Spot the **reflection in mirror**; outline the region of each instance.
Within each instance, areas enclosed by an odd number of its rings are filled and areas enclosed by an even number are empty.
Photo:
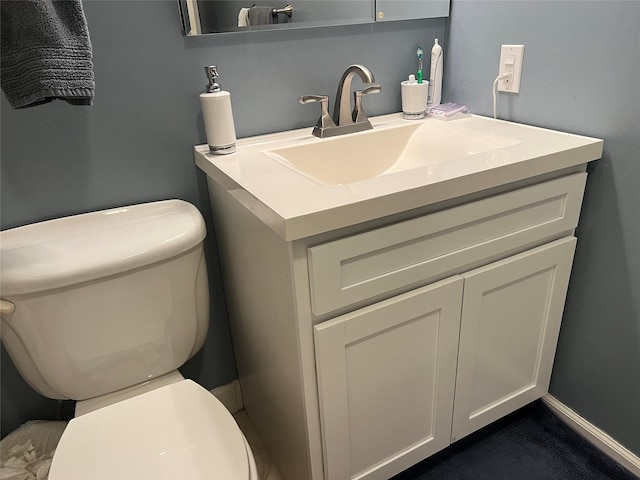
[[[423,18],[447,17],[449,12],[449,0],[223,0],[178,0],[181,16],[183,33],[189,36],[213,33],[240,32],[263,30],[312,27],[320,26],[343,25]]]

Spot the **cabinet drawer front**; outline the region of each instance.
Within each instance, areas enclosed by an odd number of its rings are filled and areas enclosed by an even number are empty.
[[[475,266],[484,259],[491,261],[503,253],[526,247],[577,227],[587,173],[578,173],[569,176],[470,203],[407,221],[309,248],[308,253],[312,310],[314,314],[319,315],[390,292],[417,286],[450,274],[458,273],[468,266]]]

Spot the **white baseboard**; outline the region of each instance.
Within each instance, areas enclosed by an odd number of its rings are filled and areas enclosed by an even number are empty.
[[[640,477],[640,458],[620,444],[606,433],[592,424],[561,402],[551,395],[545,395],[542,400],[565,424],[608,456],[623,466],[635,475]]]
[[[243,402],[239,380],[235,380],[231,383],[214,388],[211,392],[229,411],[233,414],[243,409]]]

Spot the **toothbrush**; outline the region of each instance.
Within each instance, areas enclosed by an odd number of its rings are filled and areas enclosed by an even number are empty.
[[[423,65],[423,51],[421,47],[418,47],[416,52],[417,56],[417,60],[418,66],[416,77],[418,85],[423,83],[423,75],[422,71]]]

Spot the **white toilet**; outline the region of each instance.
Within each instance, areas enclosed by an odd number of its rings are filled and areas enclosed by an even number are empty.
[[[50,472],[49,480],[136,479],[258,479],[251,449],[230,413],[208,390],[181,376],[177,369],[201,348],[208,330],[209,314],[208,280],[202,245],[206,232],[202,217],[194,206],[179,199],[120,208],[63,218],[12,229],[0,233],[0,278],[2,341],[21,375],[36,391],[49,398],[77,400],[75,418],[69,423],[56,450]]]

